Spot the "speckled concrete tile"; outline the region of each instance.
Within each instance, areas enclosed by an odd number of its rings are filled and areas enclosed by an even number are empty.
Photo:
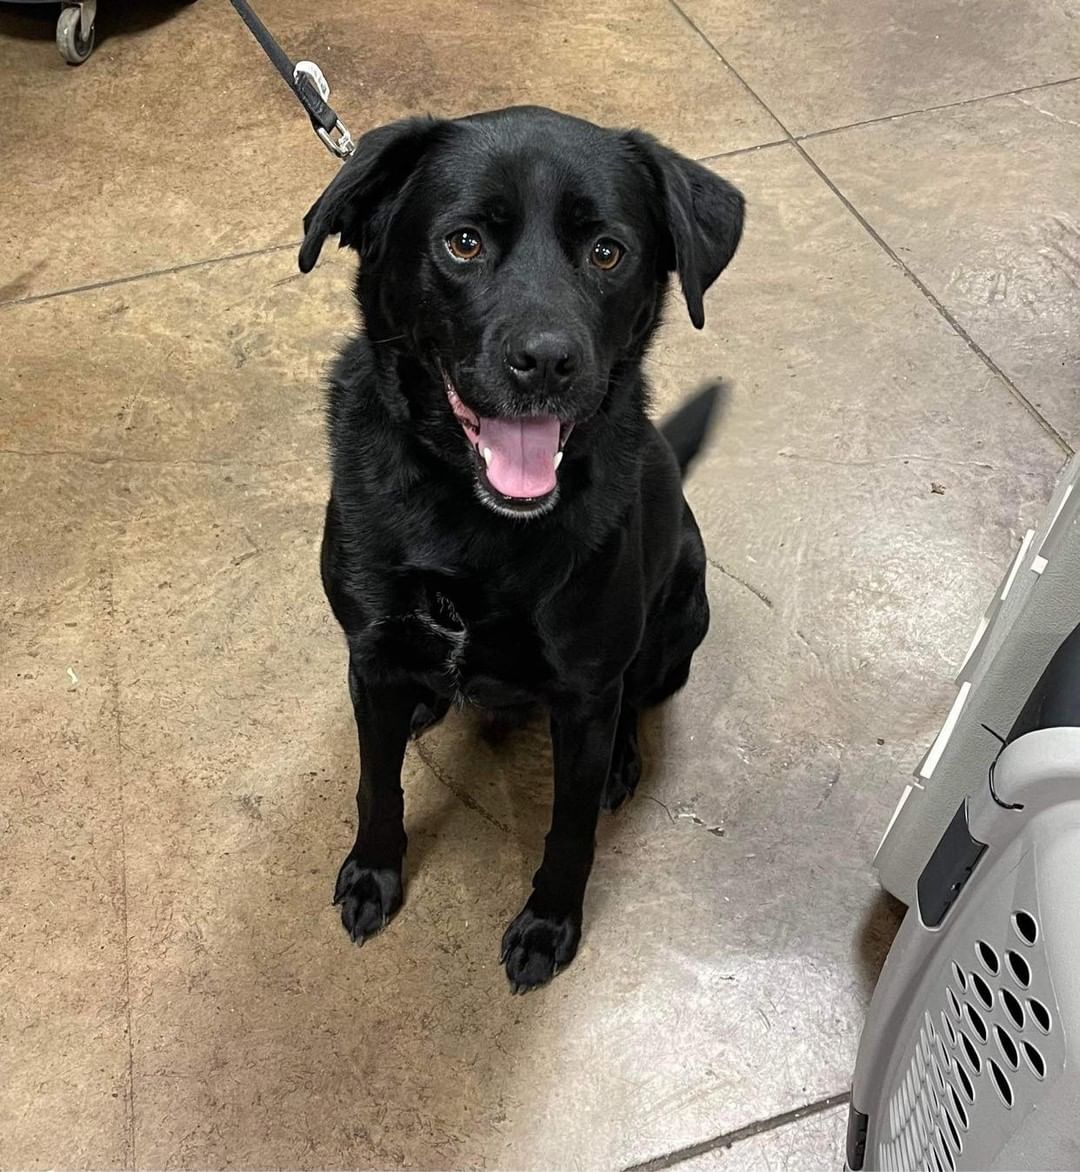
[[[359,950],[347,942],[329,898],[337,865],[351,843],[356,750],[344,678],[344,651],[316,584],[316,549],[323,480],[315,471],[294,474],[286,485],[271,470],[148,469],[132,469],[125,485],[139,505],[118,546],[126,570],[117,577],[121,696],[130,754],[129,818],[140,832],[128,845],[137,1157],[150,1166],[448,1167],[554,1158],[580,1145],[583,1163],[603,1161],[609,1136],[589,1134],[592,1109],[567,1119],[556,1133],[545,1124],[554,1089],[580,1079],[572,1060],[583,1037],[612,1028],[606,1014],[593,1021],[590,988],[563,984],[529,1000],[511,998],[497,956],[501,929],[520,904],[534,860],[532,846],[464,803],[413,753],[406,768],[410,846],[407,907],[383,936]],[[617,1073],[593,1073],[609,1097],[619,1092]],[[564,1035],[567,1008],[581,1025]]]
[[[901,6],[878,0],[855,4],[832,0],[809,7],[797,0],[768,0],[761,4],[739,0],[679,0],[682,8],[792,133],[799,134],[1075,77],[1080,63],[1080,10],[1071,4],[1047,4],[1039,0],[982,0],[975,6],[949,0],[917,0]]]
[[[355,267],[351,257],[330,249],[315,274],[302,278],[292,249],[28,304],[0,307],[0,388],[0,437],[0,446],[27,452],[78,452],[99,463],[118,458],[177,463],[234,460],[280,464],[309,459],[324,450],[324,372],[336,348],[356,322],[349,289]]]
[[[0,455],[0,514],[3,518],[3,552],[0,568],[0,852],[0,1167],[122,1167],[128,1151],[129,1080],[125,980],[121,794],[107,540],[111,529],[103,473],[75,461]]]
[[[809,638],[804,619],[829,632],[846,671],[901,678],[916,660],[931,677],[949,675],[957,643],[963,652],[967,630],[954,627],[969,606],[980,610],[1016,535],[1039,511],[1066,453],[919,294],[791,147],[729,160],[719,170],[744,187],[751,203],[745,245],[712,292],[705,332],[694,332],[674,299],[662,344],[650,366],[661,404],[672,403],[706,373],[732,376],[735,390],[710,452],[693,474],[688,494],[704,517],[712,556],[726,589],[740,590],[768,616],[787,618]],[[914,679],[899,703],[918,700],[921,683]]]
[[[467,11],[447,0],[414,0],[369,8],[362,31],[358,32],[352,0],[327,0],[314,20],[283,0],[274,19],[291,42],[317,46],[321,63],[340,81],[343,111],[387,110],[460,114],[518,103],[544,104],[607,125],[641,125],[695,158],[776,140],[780,129],[669,2],[662,0],[606,0],[584,7],[567,0],[538,0],[525,9],[495,1]]]
[[[1079,82],[961,108],[909,117],[811,140],[806,148],[879,233],[1050,422],[1074,444],[1080,440],[1080,318],[1077,313],[1077,288],[1080,283],[1080,90]]]
[[[406,764],[410,841],[408,903],[387,932],[358,951],[347,942],[328,900],[337,865],[351,842],[356,753],[340,637],[321,596],[316,555],[326,483],[318,376],[353,316],[346,292],[352,261],[338,254],[303,281],[288,250],[1,310],[0,447],[38,455],[8,457],[20,518],[14,593],[23,601],[55,579],[59,609],[15,609],[16,673],[27,647],[59,672],[111,656],[116,664],[57,726],[50,692],[16,691],[27,720],[15,743],[62,811],[88,788],[95,798],[69,832],[95,866],[73,876],[75,951],[53,952],[53,870],[34,855],[36,789],[3,827],[25,859],[13,884],[26,924],[14,955],[45,977],[29,1008],[58,1024],[43,1050],[19,1033],[0,1163],[121,1163],[127,1150],[117,800],[124,785],[134,1092],[133,1161],[139,1166],[614,1168],[665,1154],[846,1089],[869,991],[898,917],[876,888],[869,862],[899,788],[938,724],[968,632],[1020,531],[1039,513],[1064,453],[854,220],[792,147],[726,159],[722,168],[751,199],[745,247],[710,298],[707,333],[693,333],[676,298],[650,367],[664,409],[717,373],[734,380],[726,417],[687,486],[710,547],[714,624],[686,691],[647,727],[648,778],[631,806],[603,823],[580,957],[550,988],[512,999],[496,957],[501,929],[525,897],[548,819],[550,758],[544,728],[535,724],[497,748],[477,741],[470,714],[455,714],[411,751]],[[580,83],[613,22],[645,61],[656,49],[635,9],[587,19],[564,76]],[[198,60],[197,4],[166,25],[103,44],[100,75],[118,91],[124,52],[187,28],[189,59]],[[83,254],[62,234],[55,255],[68,271],[124,271],[142,255],[106,233]],[[18,1121],[40,1084],[42,1108],[85,1112],[86,1133]],[[63,1001],[47,985],[52,966],[102,945],[107,959],[82,964]],[[480,77],[479,50],[458,23],[447,56]],[[73,773],[55,763],[70,727],[92,750]],[[780,1132],[735,1146],[726,1158],[783,1152]],[[424,44],[409,40],[398,85],[415,84]],[[292,44],[314,26],[268,3]],[[657,38],[665,55],[693,50],[663,24]],[[505,16],[488,14],[482,37],[506,36]],[[832,1141],[806,1133],[792,1151],[814,1153]],[[331,6],[330,67],[345,9]],[[206,244],[186,226],[171,255]],[[172,189],[207,185],[198,167]],[[267,241],[283,207],[268,199]]]
[[[139,503],[118,540],[117,605],[129,825],[129,884],[137,1158],[153,1166],[549,1166],[572,1154],[581,1167],[614,1167],[675,1147],[843,1080],[844,1042],[826,1049],[825,1036],[850,1034],[882,947],[845,916],[817,923],[816,945],[798,957],[797,909],[778,894],[757,914],[745,902],[752,885],[769,882],[789,894],[812,881],[817,896],[872,909],[865,860],[853,857],[829,868],[796,843],[778,844],[747,811],[745,828],[730,845],[656,789],[623,818],[605,823],[582,956],[551,988],[525,999],[510,998],[496,955],[501,929],[526,895],[546,826],[550,767],[543,730],[532,729],[497,752],[476,746],[467,717],[455,717],[411,752],[406,774],[411,842],[407,906],[383,936],[358,951],[347,943],[328,900],[335,869],[351,840],[355,750],[339,638],[320,598],[315,572],[322,475],[313,469],[282,479],[271,469],[137,468],[122,472],[123,495]],[[701,784],[709,770],[680,723],[674,769]],[[695,702],[688,694],[678,710],[691,722],[710,695],[705,672]],[[749,843],[773,860],[763,872],[743,857]],[[810,766],[804,789],[820,800]]]
[[[139,12],[130,27],[118,12],[101,18],[111,32],[84,67],[66,67],[41,32],[48,22],[0,14],[0,79],[0,99],[19,110],[0,144],[0,164],[7,186],[0,235],[0,301],[296,240],[303,215],[336,167],[311,133],[307,120],[229,5],[201,3]],[[585,12],[569,0],[550,0],[531,6],[526,20],[514,6],[490,5],[471,20],[450,0],[367,5],[360,21],[354,3],[335,0],[309,12],[279,0],[259,5],[260,15],[296,56],[314,56],[332,78],[335,105],[355,133],[408,113],[461,114],[525,101],[553,105],[604,122],[641,124],[694,156],[705,156],[778,138],[778,127],[666,0],[608,1]],[[63,127],[64,151],[46,148]]]

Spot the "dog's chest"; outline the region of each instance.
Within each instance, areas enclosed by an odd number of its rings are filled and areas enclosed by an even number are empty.
[[[406,620],[416,637],[415,645],[423,675],[435,683],[436,689],[458,701],[490,706],[530,699],[542,693],[551,674],[544,648],[532,622],[525,615],[483,599],[453,598],[445,588],[425,587]]]
[[[438,648],[436,655],[442,662],[442,668],[458,686],[469,641],[469,628],[451,600],[441,590],[427,590],[421,603],[415,608],[410,617],[422,627],[427,634],[433,636]]]

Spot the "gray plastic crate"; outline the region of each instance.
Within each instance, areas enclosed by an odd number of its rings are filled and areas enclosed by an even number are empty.
[[[973,770],[972,796],[963,800],[925,868],[874,995],[859,1048],[849,1121],[848,1166],[855,1169],[1080,1169],[1080,727],[1054,727],[1026,733],[1005,747],[991,774]]]
[[[917,767],[912,782],[904,789],[874,861],[883,887],[907,904],[913,902],[916,879],[963,797],[977,793],[1000,746],[987,728],[1006,733],[1057,647],[1080,619],[1080,455],[1076,455],[1064,470],[1038,528],[1025,534],[1015,556],[970,640],[970,648],[957,676],[956,698],[939,734]],[[961,634],[956,650],[960,654],[966,641]]]

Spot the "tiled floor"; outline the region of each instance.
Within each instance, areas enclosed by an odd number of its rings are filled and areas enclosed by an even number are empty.
[[[581,957],[548,990],[511,999],[495,957],[501,927],[520,904],[545,830],[549,757],[539,728],[496,751],[475,741],[467,716],[451,720],[408,754],[410,881],[407,907],[385,935],[358,952],[345,939],[328,900],[338,861],[351,842],[355,747],[340,638],[321,596],[315,559],[326,483],[319,373],[351,323],[349,258],[335,252],[306,280],[294,268],[300,218],[334,167],[224,1],[103,3],[98,51],[81,69],[63,67],[52,45],[52,10],[0,5],[0,1068],[0,1166],[566,1168],[826,1168],[840,1165],[846,1091],[863,1013],[897,917],[878,891],[869,862],[900,787],[938,725],[973,622],[1080,431],[1080,7],[1034,0],[795,3],[791,0],[564,0],[259,2],[260,13],[296,53],[319,59],[354,130],[417,109],[456,113],[522,100],[553,104],[604,122],[641,124],[740,183],[751,202],[744,248],[712,295],[709,328],[698,336],[674,314],[651,368],[662,407],[717,372],[735,384],[726,421],[688,488],[711,550],[714,626],[689,687],[650,729],[652,776],[634,804],[603,826]]]

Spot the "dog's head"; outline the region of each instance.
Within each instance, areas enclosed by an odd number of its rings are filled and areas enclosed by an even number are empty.
[[[638,132],[610,130],[548,110],[521,107],[455,120],[410,119],[368,132],[306,217],[299,263],[305,273],[315,265],[325,238],[334,234],[361,254],[359,293],[369,337],[402,345],[426,375],[404,389],[421,441],[451,464],[468,469],[483,500],[497,511],[521,516],[545,512],[557,499],[559,466],[572,429],[607,407],[621,367],[639,361],[657,324],[669,273],[677,271],[692,322],[702,328],[704,294],[730,260],[740,239],[743,197],[722,178]]]

